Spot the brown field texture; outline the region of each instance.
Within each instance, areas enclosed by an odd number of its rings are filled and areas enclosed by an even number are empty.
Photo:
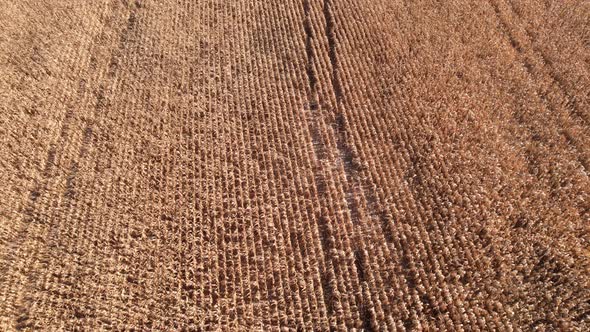
[[[578,0],[446,0],[231,0],[95,0],[0,0],[0,330],[233,331],[478,331],[590,331],[590,1]]]

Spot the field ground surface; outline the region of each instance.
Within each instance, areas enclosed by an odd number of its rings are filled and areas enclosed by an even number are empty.
[[[427,0],[183,0],[141,1],[0,0],[0,330],[371,331],[436,330],[590,330],[590,2],[582,0],[457,0],[443,1]]]

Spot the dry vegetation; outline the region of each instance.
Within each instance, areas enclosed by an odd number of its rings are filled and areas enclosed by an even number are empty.
[[[590,330],[590,2],[582,0],[546,1],[521,0],[453,1],[330,0],[264,1],[260,0],[150,1],[0,0],[0,330],[285,330],[292,331],[501,330]]]

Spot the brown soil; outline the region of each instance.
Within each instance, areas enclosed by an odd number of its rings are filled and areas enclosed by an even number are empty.
[[[465,1],[339,0],[70,1],[0,0],[0,330],[228,330],[259,331],[530,330],[590,330],[590,2],[582,0],[552,1],[514,0]]]

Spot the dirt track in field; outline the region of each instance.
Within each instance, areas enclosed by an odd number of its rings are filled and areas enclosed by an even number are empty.
[[[70,1],[0,0],[0,330],[129,330],[259,331],[531,330],[590,330],[590,3],[582,0],[552,1],[512,0],[463,1],[315,0],[264,1],[260,0]]]

